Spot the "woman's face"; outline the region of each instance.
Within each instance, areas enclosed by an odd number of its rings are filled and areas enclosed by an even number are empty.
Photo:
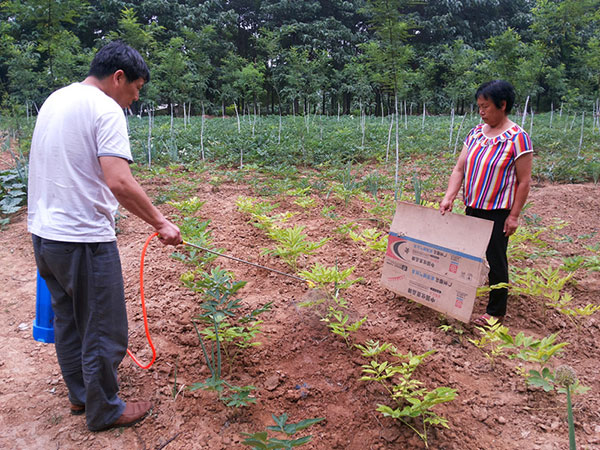
[[[480,96],[477,100],[480,115],[483,121],[490,126],[493,127],[500,125],[505,120],[506,116],[505,111],[506,105],[506,101],[502,101],[501,108],[498,108],[493,101],[493,100]]]

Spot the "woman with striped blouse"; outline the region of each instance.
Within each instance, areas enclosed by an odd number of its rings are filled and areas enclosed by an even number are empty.
[[[451,175],[445,196],[439,206],[442,214],[452,210],[454,200],[464,182],[463,192],[467,215],[494,221],[492,234],[487,248],[486,255],[490,268],[489,277],[489,285],[508,281],[508,269],[507,252],[508,238],[518,229],[518,218],[529,194],[532,163],[532,145],[529,137],[523,129],[508,118],[516,96],[514,89],[508,82],[501,80],[494,80],[481,85],[476,92],[475,96],[483,122],[471,130],[465,140],[463,148]],[[492,316],[501,321],[506,312],[508,289],[494,289],[490,293],[486,312],[474,322],[485,325]]]

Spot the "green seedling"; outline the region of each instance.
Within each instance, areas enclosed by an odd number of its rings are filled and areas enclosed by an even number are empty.
[[[385,224],[389,224],[395,212],[396,208],[396,202],[393,195],[388,194],[384,194],[377,204],[376,203],[374,207],[367,203],[364,207],[365,211],[369,214],[374,216],[378,219]]]
[[[367,320],[367,315],[358,320],[349,323],[349,315],[337,308],[347,308],[345,300],[336,293],[334,300],[328,307],[327,313],[320,320],[326,323],[331,332],[343,338],[348,348],[352,348],[352,343],[351,334],[357,331]]]
[[[268,202],[262,202],[255,198],[240,196],[236,201],[239,210],[251,216],[250,221],[254,226],[267,232],[275,228],[280,228],[282,224],[294,216],[294,213],[288,212],[269,215],[279,204],[271,204]]]
[[[246,438],[242,443],[250,447],[254,450],[283,449],[291,449],[305,444],[311,441],[312,435],[305,436],[301,438],[293,439],[289,439],[273,438],[268,436],[268,431],[276,432],[289,438],[293,437],[296,433],[326,419],[323,418],[306,419],[294,424],[287,423],[288,416],[285,412],[280,416],[271,415],[276,425],[267,427],[267,431],[258,432],[253,434],[241,433]]]
[[[540,238],[542,234],[559,230],[565,227],[567,223],[557,219],[553,224],[546,227],[543,227],[532,224],[530,225],[526,223],[524,226],[520,226],[510,239],[507,253],[510,260],[515,261],[519,260],[523,261],[554,253],[553,249],[549,249],[549,244]],[[531,247],[534,247],[533,252]]]
[[[414,372],[424,359],[435,352],[435,349],[419,355],[413,355],[410,351],[407,355],[400,353],[396,347],[388,343],[381,344],[377,341],[370,340],[363,345],[355,345],[361,352],[363,357],[371,359],[370,363],[362,365],[364,375],[361,377],[361,381],[371,381],[376,382],[383,386],[393,402],[392,406],[379,404],[376,410],[385,416],[397,419],[410,428],[422,439],[428,448],[428,430],[430,426],[442,426],[449,429],[448,420],[434,412],[432,408],[438,404],[452,401],[456,396],[456,390],[448,387],[439,387],[429,391],[422,387],[423,383],[413,377]],[[420,425],[413,424],[415,419],[420,419]]]
[[[200,200],[197,196],[195,196],[189,199],[180,201],[172,201],[166,202],[175,208],[186,216],[191,216],[198,212],[206,202]]]
[[[335,205],[331,205],[333,206],[324,206],[321,211],[321,216],[334,220],[338,218],[338,215],[334,212],[335,210]]]
[[[349,322],[349,315],[345,313],[342,309],[347,309],[347,303],[345,299],[340,296],[340,291],[348,288],[353,284],[361,280],[361,278],[350,280],[348,278],[356,268],[354,266],[341,271],[336,267],[327,267],[320,264],[316,263],[310,271],[306,270],[298,274],[308,281],[310,287],[315,288],[323,294],[321,298],[301,303],[300,306],[306,306],[311,307],[322,304],[326,304],[326,310],[321,315],[321,319],[333,333],[343,338],[349,348],[352,346],[351,334],[357,331],[367,320],[366,316],[354,322]]]
[[[514,269],[511,274],[511,284],[501,283],[490,287],[490,289],[498,288],[509,287],[513,293],[544,299],[544,308],[548,307],[553,308],[573,320],[579,317],[589,316],[600,310],[600,305],[593,304],[589,304],[583,307],[572,307],[571,304],[573,298],[571,294],[567,292],[562,292],[567,283],[571,282],[575,272],[569,272],[566,276],[562,276],[559,268],[554,269],[550,268],[535,269],[527,268],[523,270]]]
[[[290,189],[285,193],[289,196],[300,197],[305,197],[309,194],[311,190],[311,186],[307,186],[305,187],[299,187],[291,189]]]
[[[508,333],[508,328],[504,326],[495,318],[491,317],[487,322],[489,323],[482,327],[475,327],[481,334],[480,339],[469,339],[470,342],[483,351],[485,355],[489,360],[493,367],[495,364],[495,358],[503,353],[505,348],[499,335]]]
[[[538,364],[538,370],[531,369],[528,374],[523,373],[527,380],[528,384],[536,385],[531,382],[531,377],[535,378],[540,376],[553,356],[560,354],[569,343],[565,342],[555,343],[558,333],[552,334],[539,340],[531,336],[525,336],[522,331],[513,337],[507,331],[499,330],[499,336],[503,343],[503,348],[507,350],[514,350],[517,352],[507,356],[510,360],[517,358],[529,363]]]
[[[272,204],[268,202],[264,201],[259,201],[258,199],[251,197],[241,196],[235,201],[236,205],[241,212],[252,215],[263,215],[271,212],[278,207],[278,204]]]
[[[294,200],[294,204],[295,204],[305,209],[311,208],[315,206],[316,205],[316,201],[314,198],[306,196],[307,197],[296,197]]]
[[[358,233],[351,230],[349,231],[348,235],[353,241],[362,243],[364,252],[371,250],[379,252],[384,252],[387,250],[388,240],[388,234],[373,228],[367,228]]]
[[[255,340],[256,336],[261,332],[262,321],[257,319],[257,315],[271,310],[273,302],[269,302],[263,306],[254,310],[249,314],[236,320],[235,323],[230,323],[234,318],[226,318],[219,324],[219,337],[222,347],[223,353],[230,364],[230,368],[239,350],[255,346],[261,345],[261,342]],[[201,330],[201,334],[207,339],[216,342],[217,338],[213,327],[209,326]]]
[[[222,346],[221,329],[228,319],[234,317],[236,312],[241,306],[241,299],[231,299],[245,284],[245,282],[233,282],[232,275],[216,266],[209,274],[197,278],[193,275],[187,277],[183,280],[185,285],[197,292],[204,292],[205,301],[199,306],[204,312],[193,318],[192,322],[198,337],[206,363],[211,373],[211,377],[203,382],[194,383],[189,389],[193,391],[198,389],[211,390],[219,393],[219,398],[229,406],[243,406],[256,401],[250,396],[250,392],[256,388],[252,386],[235,387],[222,378]],[[204,341],[204,337],[197,326],[202,323],[210,325],[214,332],[214,340],[209,352],[208,346]],[[226,392],[232,394],[227,397]]]
[[[350,232],[358,229],[358,225],[354,222],[349,222],[349,223],[338,226],[334,231],[335,232],[342,235],[349,235]]]
[[[200,221],[193,217],[185,217],[180,221],[179,226],[180,230],[186,241],[219,253],[224,253],[225,249],[213,248],[211,241],[211,232],[209,228],[210,221]],[[192,249],[184,252],[175,252],[170,256],[179,261],[201,268],[206,267],[216,259],[217,255],[196,249]]]
[[[278,243],[276,249],[264,249],[261,254],[275,254],[284,260],[295,272],[297,269],[297,262],[300,255],[312,255],[316,250],[324,245],[331,238],[325,238],[317,242],[312,242],[308,241],[308,237],[304,232],[305,226],[295,225],[290,228],[273,228],[267,231],[267,235]]]
[[[362,183],[363,189],[372,196],[373,200],[378,201],[378,194],[381,189],[389,188],[390,183],[388,178],[374,171],[369,174],[363,178]]]
[[[568,272],[574,272],[583,267],[585,263],[585,257],[580,255],[574,255],[576,256],[567,257],[563,258],[562,268]]]
[[[443,324],[438,327],[438,328],[443,331],[447,333],[451,333],[451,332],[455,333],[458,337],[458,341],[462,343],[462,337],[464,333],[464,329],[463,328],[459,326],[455,326],[448,324]]]
[[[319,263],[315,263],[310,270],[303,270],[298,275],[308,281],[310,287],[318,289],[329,293],[330,296],[334,296],[336,291],[348,289],[351,285],[362,280],[360,277],[355,279],[349,280],[350,275],[354,272],[355,267],[353,266],[343,270],[339,270],[337,266],[329,267],[323,265]]]

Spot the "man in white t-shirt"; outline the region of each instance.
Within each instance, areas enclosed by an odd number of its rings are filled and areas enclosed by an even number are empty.
[[[72,414],[85,414],[88,428],[95,431],[137,423],[147,415],[152,406],[149,401],[125,402],[118,397],[117,369],[127,350],[127,322],[121,266],[116,241],[114,217],[119,204],[154,227],[162,244],[176,245],[183,242],[178,227],[166,219],[152,203],[132,175],[129,166],[132,159],[123,109],[138,99],[140,88],[150,79],[147,64],[137,51],[118,40],[100,49],[92,62],[88,76],[84,81],[60,89],[49,96],[39,112],[32,140],[29,165],[28,208],[28,229],[31,233],[37,266],[51,293],[57,358],[68,390]]]

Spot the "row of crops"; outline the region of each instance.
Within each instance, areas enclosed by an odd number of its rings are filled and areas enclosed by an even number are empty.
[[[390,117],[354,116],[246,116],[219,118],[186,117],[174,119],[168,116],[127,116],[134,158],[139,165],[195,164],[209,162],[233,168],[247,166],[277,173],[290,173],[303,166],[318,169],[379,163],[390,175],[377,180],[380,188],[390,188],[396,191],[408,188],[422,192],[426,198],[433,188],[444,185],[467,131],[479,122],[478,114],[470,112],[463,116],[401,116],[397,124]],[[600,175],[600,127],[597,119],[583,113],[555,112],[515,118],[531,135],[536,153],[533,174],[534,180],[564,183],[598,182]],[[34,117],[18,118],[2,116],[0,122],[2,150],[14,159],[13,168],[0,173],[0,219],[4,220],[25,203],[26,165]],[[394,174],[397,164],[399,175]]]

